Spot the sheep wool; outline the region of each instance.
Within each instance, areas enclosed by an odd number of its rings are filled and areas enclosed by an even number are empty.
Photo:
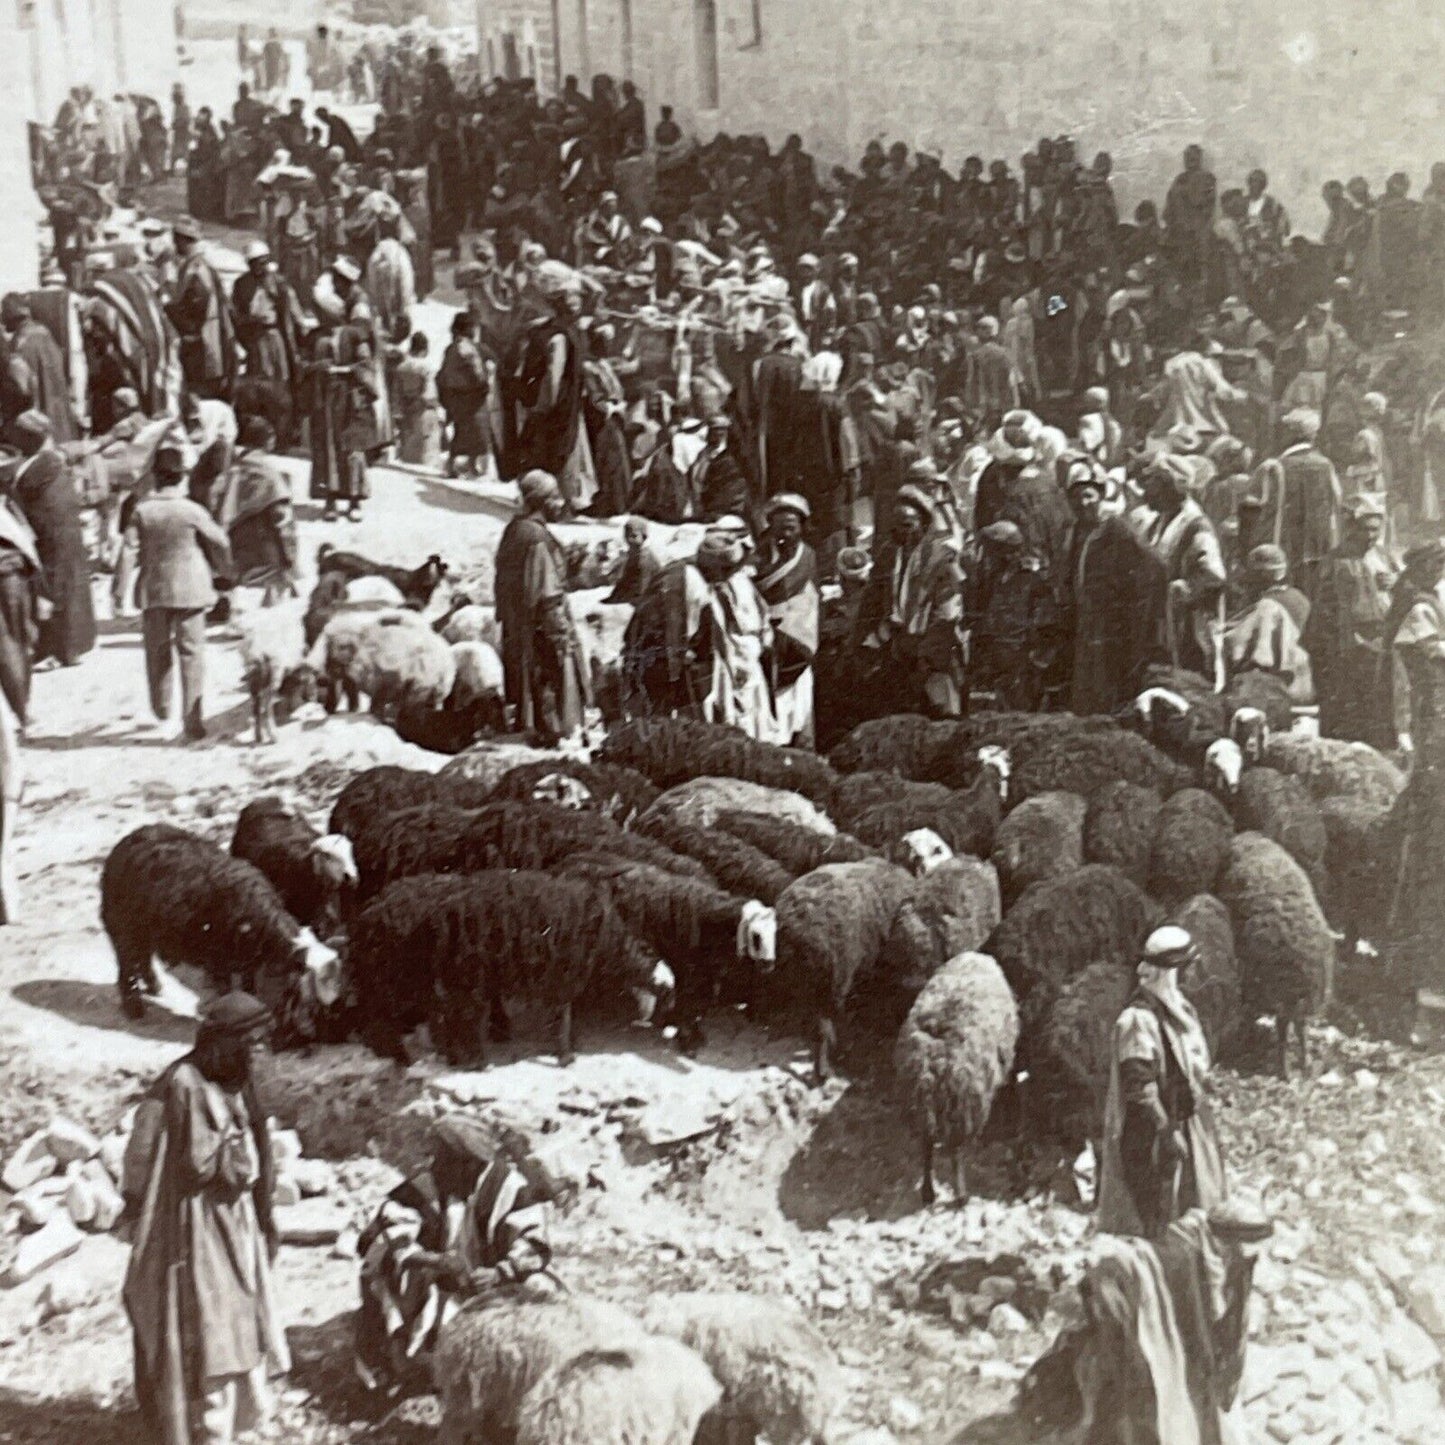
[[[827,1439],[830,1423],[846,1393],[837,1358],[823,1336],[797,1308],[785,1300],[751,1294],[694,1292],[650,1297],[641,1318],[649,1332],[680,1341],[698,1354],[722,1387],[722,1398],[701,1424],[698,1440],[753,1439],[761,1435],[775,1445],[810,1445]]]
[[[562,758],[552,758],[512,768],[498,780],[491,801],[536,799],[538,795],[538,785],[549,779],[561,776],[578,780],[591,797],[593,809],[624,825],[646,810],[660,794],[656,785],[635,769],[620,765],[584,762]]]
[[[1101,788],[1089,800],[1082,836],[1084,862],[1114,866],[1140,888],[1148,887],[1151,848],[1163,802],[1157,790],[1120,779]]]
[[[878,855],[847,833],[822,834],[788,820],[763,814],[723,810],[714,821],[715,826],[751,844],[775,859],[794,879],[827,863],[855,862]]]
[[[334,803],[328,824],[328,832],[355,839],[365,825],[382,815],[436,801],[464,808],[480,807],[487,801],[489,789],[448,770],[437,773],[386,765],[368,769],[356,775],[344,786]]]
[[[1301,779],[1317,799],[1345,795],[1384,806],[1393,804],[1405,787],[1405,774],[1375,749],[1364,743],[1325,737],[1307,738],[1287,734],[1270,737],[1263,760],[1272,767]]]
[[[705,867],[719,886],[729,893],[745,898],[755,898],[771,906],[794,877],[768,854],[721,828],[703,828],[684,823],[676,818],[657,817],[640,827],[646,836],[677,853],[693,858]]]
[[[1117,870],[1099,865],[1088,865],[1076,871],[1029,888],[997,927],[987,950],[999,963],[1024,1008],[1025,1019],[1041,1016],[1067,981],[1095,961],[1133,968],[1146,934],[1159,921],[1160,908]]]
[[[546,762],[554,764],[558,761],[554,753],[520,743],[482,740],[443,765],[440,775],[452,779],[462,779],[474,784],[486,793],[495,788],[501,779],[513,769],[532,763]]]
[[[906,989],[920,988],[947,960],[980,950],[1003,917],[998,875],[993,864],[965,856],[947,860],[917,880],[896,911],[883,957],[889,973]]]
[[[301,814],[273,795],[252,801],[240,812],[230,848],[232,856],[252,864],[272,883],[288,913],[323,937],[338,929],[358,878],[350,841],[335,835],[324,840]]]
[[[1008,793],[1014,806],[1041,792],[1066,790],[1088,798],[1108,783],[1123,780],[1154,788],[1164,797],[1190,784],[1190,772],[1137,734],[1120,731],[1083,732],[1058,734],[1042,733],[1021,738],[1011,748],[1013,767]]]
[[[1277,842],[1301,865],[1321,900],[1325,895],[1327,834],[1318,803],[1301,780],[1268,766],[1246,769],[1242,774],[1233,801],[1234,820],[1237,830],[1261,833]]]
[[[1081,796],[1068,792],[1046,792],[1025,800],[1002,819],[996,832],[992,856],[1004,898],[1010,905],[1030,885],[1083,867],[1083,831],[1088,805]]]
[[[251,702],[255,742],[274,741],[274,712],[278,688],[287,672],[300,664],[308,644],[302,624],[287,608],[259,608],[246,616],[240,622],[240,653],[243,679]]]
[[[519,1411],[516,1445],[693,1445],[700,1421],[721,1399],[722,1389],[700,1357],[676,1340],[649,1337],[637,1342],[586,1351],[549,1370],[528,1393]]]
[[[981,769],[968,789],[956,791],[934,784],[919,784],[893,780],[891,796],[867,806],[852,816],[839,814],[848,830],[863,843],[885,849],[908,833],[921,828],[931,829],[958,855],[967,854],[984,859],[990,855],[1003,808],[999,775],[993,768]],[[855,775],[844,782],[848,784],[877,775]]]
[[[812,1002],[817,1018],[816,1071],[820,1078],[828,1075],[830,1050],[836,1045],[837,1023],[856,981],[878,963],[899,906],[912,890],[914,880],[905,870],[883,860],[873,859],[852,863],[825,865],[796,880],[777,900],[778,976]]]
[[[825,760],[808,751],[757,741],[733,728],[681,718],[626,719],[611,729],[599,755],[601,760],[636,767],[661,787],[670,788],[702,776],[733,778],[800,794],[821,808],[826,806],[837,777]]]
[[[1019,1032],[1019,1016],[1013,993],[996,961],[983,953],[968,952],[948,961],[925,986],[912,1007],[895,1043],[894,1057],[895,1076],[905,1116],[921,1143],[923,1166],[923,1202],[933,1202],[932,1162],[935,1148],[954,1155],[956,1176],[961,1180],[957,1154],[979,1135],[988,1119],[996,1093],[1011,1074]]]
[[[1029,1031],[1020,1050],[1020,1065],[1028,1074],[1025,1097],[1028,1118],[1035,1132],[1074,1152],[1093,1140],[1097,1153],[1102,1136],[1114,1024],[1135,988],[1135,970],[1113,960],[1089,965],[1065,984],[1043,1017],[1041,1026]]]
[[[1245,832],[1233,837],[1229,863],[1217,886],[1218,895],[1228,908],[1232,920],[1246,1017],[1273,1016],[1277,1023],[1278,1067],[1284,1072],[1287,1029],[1293,1024],[1303,1053],[1305,1020],[1328,994],[1334,953],[1334,941],[1306,874],[1280,845],[1258,833]]]
[[[1181,901],[1199,891],[1210,891],[1228,860],[1234,824],[1221,802],[1203,789],[1190,788],[1177,792],[1165,801],[1159,812],[1149,853],[1148,891],[1167,906]]]
[[[897,714],[869,720],[852,729],[829,753],[829,763],[837,773],[884,772],[910,779],[927,780],[937,768],[939,751],[956,737],[957,728],[950,724],[940,725],[920,714]]]
[[[478,641],[466,641],[450,644],[454,665],[454,684],[447,701],[449,706],[460,710],[483,702],[496,701],[499,705],[505,691],[501,657],[490,644]]]
[[[1396,819],[1390,807],[1342,794],[1322,799],[1319,808],[1326,835],[1325,863],[1327,882],[1323,901],[1328,919],[1344,936],[1342,955],[1346,962],[1353,957],[1357,943],[1363,938],[1377,945],[1385,940],[1388,918],[1400,864],[1399,855],[1403,832],[1403,819]]]
[[[545,1293],[541,1286],[528,1281],[515,1289],[487,1296],[469,1303],[443,1325],[433,1357],[433,1369],[442,1410],[441,1440],[450,1441],[515,1440],[519,1409],[528,1392],[546,1372],[585,1351],[611,1347],[642,1339],[646,1332],[636,1319],[614,1305],[579,1294]]]
[[[673,816],[697,826],[711,826],[722,812],[742,812],[782,819],[826,837],[838,831],[829,817],[800,794],[732,777],[700,776],[669,788],[650,807],[644,817]]]

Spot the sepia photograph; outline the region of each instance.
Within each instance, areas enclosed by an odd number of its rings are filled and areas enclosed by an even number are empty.
[[[0,1445],[1445,1445],[1445,7],[1432,0],[1027,0],[992,8],[925,0],[5,0],[0,42]]]

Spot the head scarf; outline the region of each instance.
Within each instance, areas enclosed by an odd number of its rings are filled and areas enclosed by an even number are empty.
[[[549,473],[540,469],[535,469],[526,473],[518,482],[521,500],[530,510],[535,504],[560,494],[560,489],[556,478]]]

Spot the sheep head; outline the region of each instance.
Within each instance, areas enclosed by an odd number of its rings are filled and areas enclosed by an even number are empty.
[[[1011,754],[1007,748],[997,745],[985,745],[979,749],[978,758],[981,768],[992,771],[997,779],[997,785],[1000,801],[1005,803],[1008,792],[1008,782],[1012,769]]]
[[[1257,707],[1243,706],[1234,712],[1229,725],[1229,737],[1239,745],[1245,759],[1256,765],[1262,761],[1269,739],[1270,731],[1265,713]]]
[[[1189,716],[1191,709],[1189,702],[1179,693],[1163,687],[1150,687],[1135,698],[1134,708],[1145,729],[1156,734],[1165,731],[1171,723],[1177,727]]]
[[[755,898],[744,903],[739,916],[737,931],[737,953],[739,958],[754,963],[761,972],[770,974],[777,960],[777,920],[775,910]]]
[[[1237,789],[1243,769],[1244,755],[1240,745],[1231,738],[1220,738],[1206,750],[1204,761],[1204,782],[1210,791],[1232,797]]]
[[[305,705],[322,702],[322,679],[317,669],[309,663],[301,663],[286,672],[277,689],[273,712],[277,723],[285,723]]]
[[[584,811],[594,808],[595,800],[590,791],[581,780],[566,773],[559,772],[545,775],[533,787],[531,796],[534,801],[545,802],[574,811]]]
[[[916,877],[922,877],[934,871],[938,866],[954,857],[953,850],[937,832],[928,828],[919,828],[907,833],[899,840],[898,861]]]

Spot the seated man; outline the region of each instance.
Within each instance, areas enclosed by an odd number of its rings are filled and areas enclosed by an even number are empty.
[[[539,1165],[514,1167],[482,1126],[466,1116],[452,1115],[433,1126],[434,1153],[431,1165],[394,1188],[359,1239],[362,1303],[356,1320],[355,1370],[367,1388],[393,1394],[429,1386],[429,1360],[440,1331],[467,1297],[516,1283],[549,1267],[552,1252],[541,1235],[541,1207],[556,1191]],[[532,1183],[522,1169],[537,1174]]]

